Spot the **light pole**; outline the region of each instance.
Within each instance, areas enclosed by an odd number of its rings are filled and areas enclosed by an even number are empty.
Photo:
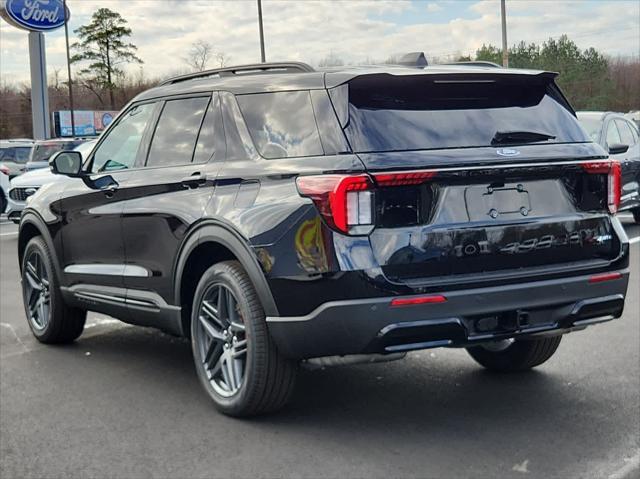
[[[73,97],[72,80],[71,73],[70,50],[69,46],[68,23],[68,17],[66,17],[64,25],[65,32],[66,50],[67,65],[68,75],[68,80],[69,100],[72,132],[71,136],[75,136],[75,131],[74,108]],[[63,1],[65,16],[67,11],[66,6],[66,0]]]
[[[261,62],[264,63],[266,62],[265,48],[264,43],[264,35],[263,28],[262,11],[261,0],[257,0],[258,12],[259,32],[260,38],[261,58]]]
[[[501,0],[501,12],[502,34],[502,57],[503,67],[508,68],[509,65],[508,60],[507,34],[506,19],[506,15],[505,0]]]

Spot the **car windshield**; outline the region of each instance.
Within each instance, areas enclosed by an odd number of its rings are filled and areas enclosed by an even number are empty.
[[[597,142],[599,139],[602,126],[602,122],[600,119],[592,118],[585,118],[579,116],[578,120],[580,124],[588,134],[592,140]]]
[[[508,143],[565,143],[589,141],[571,112],[566,108],[548,83],[519,80],[466,80],[427,79],[420,76],[395,77],[388,75],[370,75],[348,82],[348,115],[344,130],[355,152],[373,152],[493,146],[497,132],[522,132]],[[331,93],[334,102],[345,95]]]
[[[19,163],[25,163],[28,159],[31,151],[31,147],[9,147],[0,149],[0,161],[11,161]]]
[[[45,143],[33,146],[33,152],[30,159],[31,162],[35,162],[48,161],[51,156],[55,153],[59,151],[66,150],[72,150],[80,143],[76,142],[71,141],[67,142],[59,142]]]

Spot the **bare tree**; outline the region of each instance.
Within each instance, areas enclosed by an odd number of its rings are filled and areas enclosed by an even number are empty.
[[[320,67],[343,66],[344,62],[335,51],[331,51],[328,55],[320,60],[318,65]]]
[[[200,39],[193,43],[190,50],[188,52],[188,56],[183,60],[195,71],[200,72],[205,70],[209,61],[210,61],[213,54],[213,47],[210,43]]]
[[[217,52],[215,55],[218,65],[221,68],[226,66],[229,64],[231,57],[225,53],[223,52]]]

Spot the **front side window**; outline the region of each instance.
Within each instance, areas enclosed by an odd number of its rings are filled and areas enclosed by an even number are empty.
[[[191,163],[201,125],[210,100],[209,96],[202,97],[172,100],[166,102],[161,114],[152,139],[147,160],[147,166],[157,167],[162,166],[181,165]]]
[[[610,121],[607,128],[606,141],[608,146],[615,144],[620,144],[622,141],[618,130],[614,122],[615,121]]]
[[[93,156],[92,173],[100,172],[127,169],[133,167],[141,145],[144,132],[152,116],[155,104],[149,103],[135,106],[128,111],[108,133],[106,137],[97,148]]]
[[[238,95],[237,100],[252,138],[261,155],[266,158],[271,159],[289,157],[315,156],[324,154],[320,140],[312,105],[309,91],[297,91],[293,92],[284,92]]]

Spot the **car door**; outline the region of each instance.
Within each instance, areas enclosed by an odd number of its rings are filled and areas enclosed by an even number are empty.
[[[84,168],[91,174],[86,178],[70,181],[64,191],[60,204],[60,233],[62,240],[62,266],[66,282],[75,296],[88,303],[89,308],[122,317],[125,290],[123,278],[125,271],[122,225],[123,195],[118,186],[125,183],[136,160],[145,151],[145,136],[156,107],[153,102],[131,106],[106,133],[93,151]]]
[[[148,312],[148,324],[163,327],[158,322],[163,318],[153,314],[159,310],[170,315],[174,294],[173,269],[182,243],[195,224],[200,219],[213,192],[214,181],[225,153],[224,134],[222,129],[218,93],[210,93],[168,99],[163,102],[158,119],[153,131],[147,155],[122,186],[126,197],[123,215],[123,232],[126,267],[125,284],[128,289],[128,303],[139,321],[144,323]]]
[[[633,125],[626,120],[620,118],[616,118],[615,123],[620,135],[620,143],[630,146],[626,152],[619,155],[621,163],[622,177],[622,207],[628,207],[636,206],[640,201],[640,145],[638,144],[637,133]]]

